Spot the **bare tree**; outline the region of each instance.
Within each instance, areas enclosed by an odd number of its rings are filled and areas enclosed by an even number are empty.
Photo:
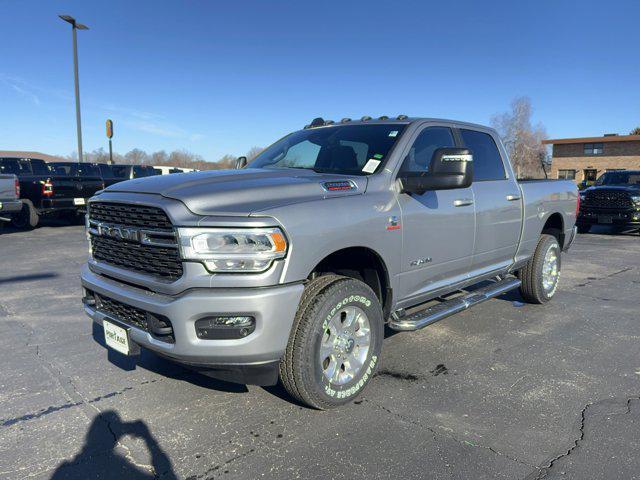
[[[124,155],[124,161],[127,163],[137,165],[144,164],[149,162],[149,155],[145,151],[135,148]]]
[[[532,107],[529,97],[517,97],[512,102],[510,111],[494,115],[491,120],[492,126],[497,130],[501,137],[518,178],[542,178],[546,177],[542,164],[547,162],[547,150],[541,141],[547,138],[546,131],[543,125],[539,123],[535,127],[531,125]]]
[[[637,127],[631,131],[630,134],[631,135],[640,135],[640,127]]]
[[[166,165],[168,161],[169,157],[169,155],[164,150],[160,150],[160,151],[153,152],[151,155],[151,163],[154,165]]]
[[[250,162],[258,156],[264,149],[264,148],[256,146],[253,146],[245,155],[246,157],[248,162]]]

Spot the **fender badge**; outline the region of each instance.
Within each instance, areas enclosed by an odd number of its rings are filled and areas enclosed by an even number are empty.
[[[390,216],[388,219],[388,225],[386,228],[387,231],[398,230],[402,229],[400,224],[397,216]]]

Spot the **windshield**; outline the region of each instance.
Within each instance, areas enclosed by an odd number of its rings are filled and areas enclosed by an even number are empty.
[[[617,172],[609,172],[605,173],[597,180],[596,185],[640,185],[640,172],[626,172],[621,171]]]
[[[298,168],[330,173],[363,175],[374,173],[380,164],[384,163],[391,149],[405,128],[405,124],[379,124],[377,125],[342,125],[309,129],[295,132],[280,140],[265,150],[250,164],[250,168]]]

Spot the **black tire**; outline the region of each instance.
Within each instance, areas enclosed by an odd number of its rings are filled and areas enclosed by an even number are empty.
[[[290,395],[300,402],[314,408],[323,410],[336,407],[350,402],[362,392],[378,366],[384,333],[384,326],[382,309],[379,301],[372,289],[363,282],[352,278],[330,274],[313,279],[307,284],[296,314],[285,353],[280,363],[280,380]],[[343,314],[345,309],[358,310],[365,314],[369,327],[369,347],[362,365],[352,379],[343,384],[334,383],[325,376],[325,364],[320,360],[321,345],[330,329],[329,322]],[[346,362],[339,367],[340,372],[346,371]],[[354,349],[353,336],[347,348]]]
[[[36,228],[39,222],[39,215],[37,211],[30,200],[23,200],[22,208],[20,212],[13,215],[11,223],[15,227],[21,229],[31,229]]]
[[[577,225],[577,229],[578,233],[582,234],[590,232],[591,228],[591,225]]]
[[[525,300],[530,303],[541,304],[550,301],[556,292],[561,268],[561,251],[560,246],[556,237],[546,234],[542,234],[533,255],[528,261],[526,265],[518,272],[518,276],[522,282],[520,288],[521,294]],[[543,271],[546,254],[552,250],[557,259],[557,277],[554,285],[550,288],[545,289],[543,278]]]

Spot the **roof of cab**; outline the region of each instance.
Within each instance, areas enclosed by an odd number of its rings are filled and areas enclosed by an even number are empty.
[[[471,123],[463,121],[448,119],[424,117],[411,117],[403,115],[397,117],[388,117],[384,116],[376,118],[367,117],[367,116],[354,120],[346,118],[339,121],[325,120],[320,117],[316,118],[309,124],[304,127],[305,129],[314,128],[332,127],[346,125],[396,124],[408,125],[414,123],[430,122],[441,123],[447,123],[479,129],[488,130],[495,130],[485,125]]]

